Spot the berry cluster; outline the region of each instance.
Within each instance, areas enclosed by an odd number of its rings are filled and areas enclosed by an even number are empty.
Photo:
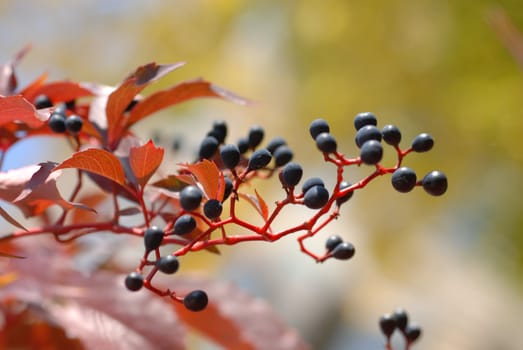
[[[44,95],[37,95],[33,102],[36,109],[54,108],[47,122],[50,129],[56,133],[63,133],[67,132],[74,136],[78,134],[81,130],[83,125],[83,120],[79,115],[70,113],[75,107],[75,101],[73,100],[69,102],[59,104],[55,106],[48,96]]]
[[[379,325],[382,332],[386,339],[386,343],[385,345],[387,350],[392,350],[391,338],[397,329],[400,332],[405,341],[405,348],[406,350],[410,349],[411,344],[418,340],[421,335],[421,328],[418,326],[409,324],[409,318],[407,312],[402,309],[398,309],[393,312],[382,315],[379,320]]]

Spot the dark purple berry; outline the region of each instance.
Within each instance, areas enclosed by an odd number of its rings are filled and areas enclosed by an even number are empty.
[[[318,135],[315,140],[317,146],[319,150],[325,153],[332,153],[336,152],[337,148],[337,143],[333,135],[329,133],[323,132]]]
[[[125,281],[125,285],[128,290],[132,291],[136,291],[140,290],[143,286],[144,279],[142,275],[140,273],[136,272],[132,272],[126,276]]]
[[[386,314],[382,316],[381,316],[379,320],[379,322],[380,328],[383,334],[388,338],[390,338],[397,326],[395,317],[391,314]]]
[[[75,109],[76,105],[76,100],[74,99],[67,101],[65,103],[66,108],[71,111]]]
[[[242,154],[246,153],[249,149],[249,142],[247,138],[240,138],[237,143],[238,148],[241,154]]]
[[[200,290],[195,290],[186,295],[183,300],[184,305],[188,310],[193,311],[199,311],[204,310],[208,303],[208,297],[206,293],[204,291]]]
[[[347,260],[353,257],[355,253],[355,248],[352,243],[347,242],[343,242],[338,245],[332,250],[332,257],[339,260]]]
[[[337,235],[332,235],[327,239],[325,243],[325,247],[328,252],[332,251],[332,250],[342,243],[343,243],[343,240],[341,236]]]
[[[156,226],[153,226],[145,230],[144,237],[144,242],[145,248],[147,252],[157,249],[161,245],[164,235],[164,231]]]
[[[240,151],[236,145],[232,144],[227,144],[222,147],[220,151],[220,154],[222,161],[227,168],[231,169],[235,168],[238,164],[240,159]]]
[[[76,134],[81,131],[83,124],[83,120],[80,116],[76,115],[72,115],[68,116],[65,121],[65,125],[67,130],[68,131],[72,134]]]
[[[426,152],[433,148],[434,142],[434,140],[432,136],[426,133],[422,133],[415,137],[413,141],[411,146],[414,152]]]
[[[329,199],[329,192],[325,187],[316,185],[318,186],[314,186],[307,191],[304,196],[304,203],[308,208],[313,209],[319,209],[323,207],[327,203]]]
[[[216,199],[210,199],[204,204],[203,209],[204,214],[207,218],[212,219],[218,218],[221,214],[223,209],[222,203]]]
[[[251,170],[257,170],[262,168],[268,165],[270,162],[272,158],[271,154],[268,150],[264,149],[261,149],[254,151],[251,156],[248,163],[248,168]]]
[[[315,119],[310,125],[309,130],[310,134],[314,140],[315,140],[318,135],[325,132],[328,133],[330,132],[330,128],[328,123],[323,119]]]
[[[267,144],[266,149],[272,154],[281,146],[285,146],[286,144],[286,140],[281,137],[275,137]]]
[[[224,142],[226,138],[227,134],[227,126],[226,122],[222,120],[223,121],[216,121],[213,123],[213,127],[211,132],[213,136],[215,136],[220,144]]]
[[[381,131],[383,139],[387,144],[395,146],[400,144],[401,138],[401,132],[397,126],[393,125],[387,125],[383,127]]]
[[[392,175],[391,180],[392,185],[398,192],[405,193],[409,192],[416,186],[417,178],[416,173],[411,168],[405,167],[401,167],[396,169]]]
[[[410,325],[406,328],[405,332],[405,336],[409,344],[414,342],[420,337],[421,333],[421,328],[417,326]]]
[[[219,144],[218,140],[213,136],[206,136],[202,141],[200,145],[199,152],[199,158],[202,159],[210,159],[216,152],[218,148]]]
[[[303,170],[301,166],[301,165],[292,162],[287,164],[286,164],[281,173],[282,184],[286,187],[293,187],[297,185],[301,179],[303,174]]]
[[[376,126],[372,125],[366,125],[359,129],[356,133],[355,140],[356,144],[360,149],[366,141],[372,140],[381,141],[382,137],[382,133],[381,132]]]
[[[264,137],[264,129],[260,126],[255,126],[251,127],[248,133],[248,138],[247,136],[249,146],[251,149],[255,149],[262,141]]]
[[[56,133],[64,133],[66,130],[66,126],[65,121],[66,123],[66,118],[64,114],[53,112],[50,116],[48,120],[48,124],[51,130]]]
[[[188,214],[184,214],[177,218],[174,225],[174,234],[179,235],[184,235],[192,232],[196,227],[196,221],[193,216],[192,216]]]
[[[156,265],[160,271],[166,274],[172,274],[176,273],[179,267],[179,261],[177,257],[173,255],[169,255],[165,256],[162,256],[156,263]]]
[[[367,125],[372,125],[376,126],[377,124],[377,119],[376,117],[373,113],[369,112],[363,112],[356,115],[354,121],[354,125],[356,130],[358,130]]]
[[[336,204],[339,206],[344,203],[348,201],[353,196],[354,192],[355,191],[351,191],[349,192],[343,196],[337,198],[336,200]],[[339,189],[342,190],[351,186],[352,184],[349,183],[345,181],[342,181],[340,184]]]
[[[67,111],[67,107],[65,103],[61,103],[57,105],[56,105],[54,109],[53,108],[53,113],[62,114],[64,116],[66,116]]]
[[[435,196],[439,196],[445,193],[447,189],[448,185],[447,178],[445,174],[439,171],[432,171],[423,178],[421,182],[423,187],[426,192],[430,194]]]
[[[396,309],[393,313],[393,317],[395,318],[396,322],[397,328],[404,332],[408,324],[408,316],[407,312],[403,309]]]
[[[37,96],[36,96],[34,100],[34,105],[36,109],[40,109],[52,107],[53,105],[52,101],[50,99],[47,95],[42,94]]]
[[[374,165],[380,162],[382,158],[383,154],[383,148],[380,142],[374,140],[370,140],[365,142],[361,148],[360,157],[363,163],[369,165]]]
[[[279,147],[273,152],[272,152],[275,162],[276,167],[280,167],[283,166],[291,161],[293,157],[293,153],[292,150],[288,147],[284,145],[283,145]]]
[[[225,186],[223,200],[224,201],[229,197],[232,192],[234,184],[233,184],[232,180],[227,177],[224,178],[225,184]]]
[[[196,186],[191,185],[184,187],[180,193],[180,203],[183,209],[187,211],[191,211],[197,209],[200,205],[203,195],[202,191]]]
[[[322,179],[318,177],[313,177],[308,179],[303,183],[302,188],[302,193],[304,193],[304,194],[311,188],[315,186],[318,186],[325,187],[325,185]]]

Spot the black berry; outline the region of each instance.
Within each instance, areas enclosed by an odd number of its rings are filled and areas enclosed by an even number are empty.
[[[324,187],[325,185],[322,179],[318,177],[313,177],[308,179],[303,183],[302,188],[302,193],[304,193],[304,194],[310,189],[315,186],[319,186]]]
[[[67,110],[67,105],[65,103],[61,103],[57,105],[56,105],[54,109],[53,108],[53,113],[61,114],[65,116],[66,116]]]
[[[331,251],[343,242],[343,240],[341,236],[337,235],[332,235],[326,240],[325,245],[326,250],[330,252]]]
[[[430,194],[435,196],[439,196],[445,193],[447,189],[448,185],[447,178],[445,174],[439,171],[433,171],[425,175],[421,182],[423,187],[426,192]]]
[[[125,285],[128,290],[132,291],[136,291],[140,290],[143,286],[144,281],[143,277],[140,273],[136,272],[132,272],[126,276],[125,281]]]
[[[66,123],[66,118],[64,114],[53,112],[50,116],[48,120],[48,124],[50,128],[53,132],[60,133],[64,133],[66,130],[66,126],[65,121]]]
[[[303,174],[303,170],[301,166],[301,165],[292,162],[287,164],[286,164],[281,173],[281,177],[283,185],[287,187],[293,187],[297,185],[301,179]]]
[[[42,94],[37,96],[36,97],[34,100],[34,105],[36,109],[40,109],[52,107],[53,105],[52,101],[50,99],[47,95]]]
[[[396,309],[393,313],[393,317],[395,318],[396,322],[397,328],[404,332],[407,326],[408,322],[408,316],[407,312],[403,309]]]
[[[222,147],[220,151],[220,154],[222,161],[227,168],[231,169],[235,168],[238,164],[240,159],[240,151],[238,147],[236,145],[232,144],[227,144]]]
[[[330,132],[330,128],[328,123],[323,119],[315,119],[310,125],[309,130],[310,134],[314,140],[315,140],[318,135],[325,132],[328,133]]]
[[[359,129],[356,133],[355,140],[356,144],[360,149],[366,141],[372,140],[381,141],[382,137],[382,133],[381,132],[376,126],[372,125],[366,125]]]
[[[241,154],[242,154],[246,153],[249,149],[249,142],[247,138],[240,138],[237,143],[238,148]]]
[[[332,255],[335,259],[342,260],[347,260],[353,257],[355,253],[355,248],[351,243],[347,242],[343,242],[338,245],[332,250]]]
[[[65,121],[65,125],[67,130],[68,131],[72,134],[76,134],[81,131],[83,124],[83,119],[79,116],[74,114],[69,116],[68,116]]]
[[[227,126],[226,122],[222,120],[223,121],[215,121],[213,124],[213,128],[211,132],[212,135],[216,137],[219,143],[223,143],[225,141],[227,134]]]
[[[272,158],[271,154],[268,150],[264,149],[260,149],[255,151],[254,151],[251,156],[248,163],[248,168],[251,170],[257,170],[262,168],[269,164]]]
[[[409,192],[416,186],[417,178],[416,173],[411,168],[405,167],[401,167],[396,169],[392,175],[391,180],[392,185],[398,192],[405,193]]]
[[[381,143],[375,140],[370,140],[365,142],[361,148],[360,157],[363,163],[369,165],[374,165],[380,162],[382,158],[383,154],[383,149]]]
[[[229,197],[232,192],[233,186],[233,182],[227,177],[224,178],[225,184],[225,186],[223,200],[224,201]]]
[[[383,139],[387,144],[395,146],[400,144],[401,138],[401,132],[398,127],[397,127],[393,125],[387,125],[383,127],[381,131]]]
[[[284,145],[278,147],[274,152],[270,152],[272,153],[275,160],[275,164],[277,168],[283,166],[291,161],[293,157],[293,153],[291,149],[288,147]]]
[[[286,141],[281,137],[275,137],[267,144],[266,149],[272,154],[281,146],[282,146],[286,145]]]
[[[351,191],[349,192],[343,196],[337,198],[336,200],[336,204],[339,206],[344,203],[348,201],[353,196],[354,192],[355,191]],[[342,190],[351,186],[351,184],[345,181],[342,181],[340,184],[339,189]]]
[[[426,133],[422,133],[415,137],[411,145],[413,151],[418,152],[426,152],[433,148],[434,142],[434,140],[432,136]]]
[[[377,119],[376,117],[373,113],[369,112],[363,112],[356,115],[354,121],[354,125],[356,130],[358,130],[363,127],[367,125],[372,125],[376,126],[377,124]]]
[[[204,204],[203,209],[204,214],[207,218],[212,219],[218,218],[221,214],[223,209],[222,204],[221,202],[216,199],[210,199]]]
[[[192,216],[188,214],[184,214],[177,218],[174,225],[174,234],[179,235],[184,235],[192,232],[196,227],[196,222],[193,216]]]
[[[380,328],[383,334],[388,338],[390,338],[397,326],[395,317],[391,314],[386,314],[382,316],[381,316],[379,320],[379,322]]]
[[[200,290],[195,290],[186,295],[183,300],[184,305],[188,310],[195,311],[199,311],[204,310],[208,303],[208,297],[206,293],[204,291]]]
[[[162,256],[156,263],[156,265],[161,272],[168,274],[172,274],[176,273],[179,267],[179,261],[177,257],[173,255],[169,255],[165,256]]]
[[[417,326],[408,326],[405,331],[405,336],[408,342],[408,343],[412,343],[418,339],[420,337],[421,333],[421,328]]]
[[[337,148],[337,143],[333,135],[329,133],[325,132],[323,132],[318,135],[315,139],[316,145],[320,151],[324,152],[325,153],[331,153],[336,152]]]
[[[218,140],[213,136],[206,136],[202,141],[200,145],[199,152],[199,158],[202,159],[209,159],[214,155],[218,148],[219,144]]]
[[[156,226],[153,226],[145,230],[144,237],[144,242],[145,248],[147,252],[157,249],[161,245],[164,235],[164,231]]]
[[[318,186],[314,186],[307,191],[304,196],[304,203],[308,208],[313,209],[319,209],[323,207],[327,203],[329,199],[329,192],[325,187],[316,185]]]
[[[264,129],[260,126],[255,126],[251,127],[248,133],[248,138],[247,136],[249,146],[251,149],[255,149],[262,141],[264,136]]]
[[[191,185],[185,187],[180,193],[180,203],[183,209],[187,211],[191,211],[198,208],[202,199],[203,195],[202,191],[196,186]]]

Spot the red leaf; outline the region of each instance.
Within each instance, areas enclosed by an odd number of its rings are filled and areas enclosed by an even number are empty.
[[[10,95],[16,90],[17,86],[17,80],[14,68],[18,63],[27,53],[31,47],[30,45],[27,45],[19,51],[12,60],[4,64],[0,65],[0,95]]]
[[[246,200],[252,207],[256,209],[256,210],[264,220],[266,223],[266,221],[268,217],[268,209],[266,204],[264,200],[260,197],[256,191],[255,190],[256,196],[256,197],[249,194],[240,192],[238,194],[241,198]]]
[[[256,189],[255,191],[256,197],[258,201],[259,207],[260,212],[266,223],[269,213],[268,207],[265,201],[259,194]]]
[[[127,124],[128,127],[149,115],[157,111],[172,105],[180,103],[191,99],[203,97],[215,97],[231,101],[240,104],[248,104],[247,100],[209,82],[199,79],[181,83],[167,90],[154,93],[138,103],[131,111]]]
[[[223,176],[224,175],[220,176],[220,171],[214,162],[205,159],[194,164],[186,164],[180,165],[186,169],[194,175],[197,180],[202,186],[204,191],[207,195],[209,199],[217,199],[218,192],[220,185],[220,178],[223,182]]]
[[[13,225],[23,230],[27,231],[27,229],[21,224],[9,215],[4,209],[0,207],[0,215],[7,221]]]
[[[143,187],[161,164],[164,154],[164,148],[155,147],[151,140],[143,146],[137,147],[132,147],[130,151],[129,158],[131,168],[139,184]]]
[[[125,187],[125,174],[118,158],[109,152],[101,149],[90,148],[86,150],[74,153],[70,158],[65,160],[54,169],[56,170],[68,168],[73,168],[80,169],[94,173],[107,178]]]
[[[34,106],[21,96],[14,96],[0,97],[0,126],[10,122],[17,121],[23,122],[32,128],[37,128],[43,125],[44,121],[38,118],[38,115]]]
[[[24,97],[28,99],[29,101],[33,101],[35,97],[41,94],[48,96],[50,100],[54,103],[68,101],[87,96],[92,96],[93,94],[91,90],[79,83],[71,81],[57,81],[44,84],[39,86],[33,89],[26,91]]]
[[[161,179],[151,184],[153,186],[165,189],[174,192],[178,192],[180,191],[189,184],[195,181],[186,182],[190,180],[188,180],[186,175],[170,175],[166,178]]]

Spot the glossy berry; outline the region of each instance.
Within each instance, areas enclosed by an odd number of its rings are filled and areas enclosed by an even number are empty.
[[[83,120],[80,116],[76,115],[71,115],[66,118],[65,123],[66,129],[72,134],[76,134],[81,131],[83,124]]]
[[[333,135],[329,133],[323,132],[318,135],[315,140],[317,146],[319,150],[325,153],[332,153],[336,152],[337,148],[337,143]]]
[[[275,137],[267,144],[266,149],[272,154],[281,146],[285,146],[286,144],[286,140],[281,137]]]
[[[203,195],[202,191],[196,186],[191,185],[184,187],[180,193],[180,203],[183,209],[187,211],[191,211],[197,209],[200,205]]]
[[[66,123],[66,118],[64,114],[53,112],[50,116],[48,120],[48,124],[50,128],[53,132],[60,133],[64,133],[66,130],[66,126],[65,121]]]
[[[393,317],[395,318],[397,327],[399,329],[403,332],[406,328],[408,324],[408,316],[407,312],[403,309],[396,309],[393,313]]]
[[[36,109],[40,109],[52,107],[53,105],[52,101],[51,101],[47,95],[42,94],[37,96],[36,96],[34,100],[34,105]]]
[[[272,152],[276,167],[280,167],[283,166],[291,161],[293,157],[293,153],[291,149],[288,147],[284,145],[283,145],[279,147],[273,152]]]
[[[144,237],[144,245],[147,252],[157,249],[161,245],[164,235],[164,231],[156,226],[153,226],[145,230]]]
[[[203,210],[204,214],[207,218],[212,219],[218,218],[221,214],[223,209],[222,204],[221,202],[216,199],[211,199],[204,203]]]
[[[174,234],[179,235],[184,235],[192,232],[196,227],[196,222],[193,216],[192,216],[188,214],[184,214],[177,218],[174,224]]]
[[[302,188],[302,193],[304,193],[304,194],[310,189],[315,186],[318,186],[325,187],[325,185],[322,179],[318,177],[313,177],[308,179],[303,183]]]
[[[172,274],[176,273],[179,268],[179,261],[177,257],[173,255],[169,255],[165,256],[162,256],[156,263],[156,265],[160,271],[166,274]]]
[[[422,133],[422,134],[417,135],[414,139],[411,145],[413,151],[418,152],[426,152],[433,148],[434,142],[434,140],[432,136],[426,133]]]
[[[318,186],[314,186],[307,191],[304,196],[304,203],[308,208],[313,209],[319,209],[323,207],[327,203],[329,199],[329,192],[325,187],[316,185]]]
[[[237,143],[238,148],[241,154],[242,154],[246,153],[249,149],[249,142],[247,138],[240,138]]]
[[[421,333],[421,328],[417,326],[408,326],[405,331],[405,336],[408,342],[408,343],[412,343],[418,339],[420,337]]]
[[[199,158],[202,159],[210,159],[216,152],[218,148],[219,144],[218,140],[213,136],[206,136],[202,141],[200,145],[199,152]]]
[[[370,140],[365,142],[361,148],[360,157],[363,163],[369,165],[374,165],[380,162],[382,158],[383,154],[383,149],[381,143],[375,140]]]
[[[295,163],[291,162],[291,163],[286,164],[284,168],[282,169],[281,176],[282,184],[287,187],[293,187],[297,185],[301,179],[303,174],[303,170],[301,166],[297,163]]]
[[[416,186],[417,178],[416,173],[411,168],[405,167],[400,167],[394,171],[391,177],[391,182],[394,189],[401,193],[405,193],[409,192]]]
[[[65,103],[66,108],[69,110],[74,110],[74,109],[76,106],[76,100],[74,99],[67,101]]]
[[[236,145],[232,144],[227,144],[222,147],[220,151],[220,154],[222,161],[227,168],[231,169],[235,168],[238,164],[240,159],[240,151],[238,147]]]
[[[381,132],[376,126],[372,125],[366,125],[359,129],[356,133],[355,140],[356,144],[360,149],[364,143],[369,140],[372,140],[381,141],[382,137],[382,133]]]
[[[353,257],[355,253],[355,248],[352,243],[346,242],[342,242],[342,243],[336,246],[332,251],[332,257],[339,260],[347,260]]]
[[[379,320],[379,322],[380,328],[383,334],[388,338],[390,338],[397,326],[395,317],[391,314],[386,314],[382,316],[381,316]]]
[[[204,310],[208,303],[208,297],[206,293],[204,291],[200,290],[194,290],[184,297],[183,301],[184,305],[188,310],[193,311],[199,311]]]
[[[387,144],[395,146],[400,144],[401,139],[401,132],[397,126],[393,125],[387,125],[383,127],[381,131],[383,140],[384,140]]]
[[[223,200],[224,201],[229,197],[232,192],[234,186],[232,180],[227,177],[224,178],[225,184],[225,186]]]
[[[337,235],[332,235],[326,240],[325,245],[326,250],[330,252],[343,242],[343,240],[341,236]]]
[[[369,112],[363,112],[356,115],[354,121],[354,125],[356,130],[358,130],[367,125],[372,125],[376,126],[377,124],[377,119],[376,117],[373,113]]]
[[[343,196],[337,198],[336,200],[336,204],[339,206],[344,203],[348,201],[353,196],[354,192],[355,191],[351,191],[349,192]],[[351,186],[351,184],[345,181],[342,181],[340,184],[339,189],[342,190]]]
[[[430,194],[435,196],[439,196],[445,193],[447,189],[448,185],[447,178],[445,174],[439,171],[433,171],[425,175],[421,182],[423,187],[426,192]]]
[[[268,150],[264,149],[261,149],[254,151],[251,156],[248,163],[248,168],[251,170],[257,170],[262,168],[268,165],[270,162],[272,158],[271,154]]]
[[[61,114],[65,116],[66,116],[67,110],[67,105],[64,103],[58,103],[53,110],[53,113]]]
[[[132,272],[126,276],[125,281],[125,285],[128,290],[132,291],[136,291],[140,290],[143,286],[144,281],[143,277],[140,273],[136,272]]]
[[[310,134],[314,140],[315,140],[318,135],[325,132],[328,133],[330,132],[330,128],[328,123],[323,119],[315,119],[310,125],[309,130]]]
[[[227,126],[226,122],[222,120],[223,121],[216,121],[213,123],[213,127],[211,132],[210,132],[212,136],[216,137],[219,143],[223,143],[225,141],[227,134]]]
[[[255,149],[262,141],[264,137],[264,129],[260,126],[254,126],[250,128],[248,134],[248,138],[247,136],[249,146],[251,149]]]

